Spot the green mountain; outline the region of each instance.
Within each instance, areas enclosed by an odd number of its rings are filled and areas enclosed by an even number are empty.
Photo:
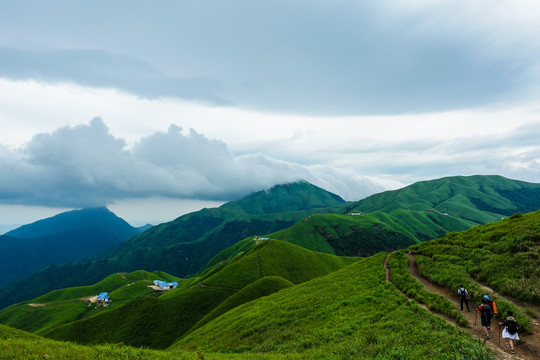
[[[344,203],[341,198],[306,182],[299,182],[292,184],[275,186],[271,189],[258,192],[240,200],[227,203],[218,208],[205,209],[182,216],[171,222],[152,227],[138,236],[132,237],[94,260],[52,266],[31,276],[22,283],[16,283],[0,291],[0,308],[11,304],[29,299],[54,289],[94,283],[115,272],[128,272],[143,268],[152,271],[160,270],[178,276],[185,276],[197,272],[217,253],[246,237],[275,231],[289,226],[311,214],[330,211],[326,208],[338,206]]]
[[[426,358],[491,359],[493,355],[478,340],[409,300],[389,282],[385,281],[384,252],[365,258],[350,259],[314,252],[277,240],[262,240],[259,244],[228,261],[210,267],[201,277],[185,280],[181,287],[160,296],[142,295],[115,308],[62,325],[48,328],[40,333],[53,338],[92,344],[111,342],[164,348],[172,344],[161,356],[179,351],[189,359],[192,353],[204,358],[263,359],[407,359]],[[533,313],[526,304],[539,304],[540,254],[540,211],[528,214],[517,213],[500,221],[473,227],[465,231],[448,233],[444,237],[410,246],[423,275],[454,291],[461,282],[470,290],[476,299],[487,291],[478,287],[483,283],[494,290],[488,293],[497,301],[499,312],[514,311],[524,334],[532,330],[528,320]],[[27,348],[38,341],[33,339],[24,339]],[[4,346],[6,352],[14,346],[12,342]],[[510,299],[521,299],[518,308]],[[0,359],[4,341],[0,340]],[[407,261],[406,255],[397,258]],[[41,299],[51,300],[53,295]],[[6,337],[15,336],[8,331]]]
[[[536,210],[540,208],[540,184],[534,184],[508,179],[498,176],[476,176],[464,177],[458,176],[416,183],[399,190],[383,192],[356,202],[348,202],[335,209],[333,214],[317,214],[297,222],[292,226],[264,236],[289,242],[312,250],[347,256],[368,256],[381,251],[391,251],[407,247],[413,244],[443,236],[448,232],[462,231],[476,225],[495,221],[515,212]],[[248,238],[220,252],[207,265],[212,266],[254,245]]]
[[[120,306],[138,297],[149,294],[155,294],[156,290],[147,287],[153,284],[153,280],[174,281],[179,281],[179,279],[165,273],[159,272],[152,273],[140,270],[130,273],[117,273],[109,276],[98,283],[92,285],[55,290],[32,300],[13,305],[0,311],[0,323],[34,333],[39,333],[62,324],[103,313]],[[94,298],[91,304],[89,299],[95,297],[102,292],[107,292],[113,300],[108,307],[96,306]]]
[[[123,305],[109,311],[63,325],[41,332],[44,336],[59,340],[65,340],[88,344],[111,342],[115,343],[120,342],[135,346],[149,346],[155,348],[164,348],[172,344],[178,337],[187,332],[209,322],[237,306],[269,294],[335,271],[358,260],[358,258],[337,257],[332,255],[314,252],[280,241],[266,241],[199,278],[189,286],[170,291],[158,297],[150,296],[141,296]]]
[[[530,183],[505,178],[501,176],[457,176],[419,182],[398,190],[379,193],[357,202],[347,203],[343,208],[342,213],[347,213],[352,211],[363,212],[381,211],[389,213],[398,209],[407,209],[421,211],[432,209],[440,213],[477,224],[482,224],[495,221],[518,212],[526,213],[540,209],[540,184]]]
[[[108,248],[117,245],[126,239],[139,233],[139,231],[107,209],[103,207],[70,211],[17,228],[0,237],[0,288],[14,282],[23,279],[49,265],[77,261],[96,256]]]

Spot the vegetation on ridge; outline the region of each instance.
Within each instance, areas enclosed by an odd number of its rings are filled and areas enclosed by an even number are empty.
[[[278,291],[288,284],[298,284],[337,270],[359,259],[348,258],[313,252],[294,245],[279,241],[268,240],[251,249],[192,283],[191,287],[169,291],[159,297],[142,296],[110,311],[57,327],[42,334],[58,340],[67,340],[91,344],[95,343],[118,342],[136,346],[150,346],[154,348],[163,348],[168,346],[199,323],[207,322],[227,309],[252,300],[256,297],[268,295],[270,290]],[[272,283],[272,288],[260,287]],[[272,278],[264,279],[271,276],[282,278],[283,280]],[[260,279],[265,282],[257,284]]]
[[[385,359],[394,358],[411,359],[435,357],[441,359],[490,359],[488,352],[465,332],[456,328],[409,301],[392,285],[386,282],[383,264],[386,254],[382,253],[362,260],[333,273],[281,291],[264,298],[247,303],[230,311],[182,337],[171,349],[201,349],[212,352],[253,354],[260,353],[299,354],[300,358],[319,359]]]

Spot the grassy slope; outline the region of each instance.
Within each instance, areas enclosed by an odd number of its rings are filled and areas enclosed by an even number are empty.
[[[270,355],[262,356],[215,354],[204,353],[200,350],[195,352],[177,350],[173,351],[161,351],[129,347],[121,344],[112,345],[85,346],[67,342],[56,341],[40,337],[23,331],[0,325],[0,360],[39,360],[44,359],[67,360],[93,360],[97,359],[118,360],[134,359],[143,360],[199,360],[204,359],[213,360],[236,359],[265,359],[269,360],[283,358]]]
[[[427,257],[434,263],[430,268],[448,269],[448,276],[456,273],[449,270],[453,267],[458,267],[468,275],[486,284],[498,292],[540,305],[540,210],[533,213],[523,215],[519,213],[500,221],[494,223],[478,226],[461,233],[450,233],[440,239],[413,247],[414,251]],[[457,289],[460,281],[449,276],[446,279],[436,277],[436,281]],[[425,263],[427,269],[427,260],[419,260]],[[452,279],[459,282],[452,283]]]
[[[221,352],[301,354],[301,358],[322,359],[388,359],[392,358],[411,359],[435,357],[439,359],[487,359],[488,355],[481,345],[466,334],[408,301],[390,284],[385,282],[383,263],[386,254],[378,254],[323,277],[280,291],[264,298],[247,303],[230,311],[184,336],[170,348],[175,349],[192,349],[201,348],[205,351]]]
[[[459,231],[467,229],[474,224],[465,221],[433,212],[422,211],[396,210],[389,213],[375,212],[361,216],[340,215],[332,214],[318,214],[310,216],[285,229],[264,236],[285,241],[311,250],[344,256],[369,256],[381,251],[391,251],[403,248],[421,241],[444,235],[447,231]],[[202,271],[206,271],[220,262],[233,257],[255,245],[251,236],[217,254]]]
[[[189,288],[169,292],[158,298],[143,296],[108,312],[58,327],[44,334],[54,339],[69,340],[86,343],[121,342],[132,345],[160,348],[168,346],[177,338],[188,331],[206,316],[205,322],[212,319],[211,312],[221,305],[225,308],[253,300],[257,295],[263,296],[268,294],[268,289],[263,289],[261,285],[272,283],[273,288],[277,291],[287,283],[301,283],[337,270],[357,260],[353,258],[337,257],[329,254],[317,253],[280,241],[266,241],[211,272],[200,279]],[[284,280],[268,279],[256,286],[256,282],[271,276],[282,278]],[[216,310],[213,316],[218,316],[221,310]]]
[[[174,281],[179,279],[163,273],[150,273],[143,270],[130,273],[120,273],[111,275],[95,285],[55,290],[47,294],[20,304],[13,305],[0,311],[0,323],[13,327],[36,333],[45,331],[56,326],[101,313],[110,310],[100,307],[88,307],[82,298],[94,296],[103,291],[107,291],[113,300],[111,308],[117,307],[131,299],[153,291],[146,286],[154,279],[160,279],[168,281]],[[46,306],[33,307],[28,304],[46,304]]]
[[[344,255],[355,255],[368,256],[379,251],[400,249],[416,242],[424,241],[440,237],[449,232],[462,231],[476,225],[495,221],[519,211],[532,211],[540,208],[540,185],[513,180],[498,176],[457,176],[415,183],[402,189],[380,193],[359,201],[346,203],[335,211],[343,216],[332,214],[321,214],[312,216],[306,221],[302,220],[289,227],[266,236],[290,242],[313,250]],[[252,246],[249,241],[245,240],[217,254],[208,264],[208,268]],[[363,212],[366,216],[344,216],[352,212]]]
[[[358,211],[366,212],[379,211],[389,212],[398,209],[422,210],[432,208],[442,213],[447,213],[454,217],[473,222],[478,224],[496,221],[517,212],[527,212],[534,211],[540,208],[540,184],[536,184],[513,180],[498,176],[457,176],[434,180],[418,182],[402,189],[376,194],[355,203],[350,203],[343,206],[343,212]]]

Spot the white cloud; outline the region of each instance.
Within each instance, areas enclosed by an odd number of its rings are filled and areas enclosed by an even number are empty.
[[[10,150],[4,147],[0,159],[2,168],[8,170],[0,174],[0,201],[4,203],[34,205],[77,207],[104,205],[121,199],[156,197],[214,200],[233,200],[276,184],[304,179],[350,196],[365,196],[384,188],[367,178],[320,165],[313,167],[280,160],[261,154],[235,156],[222,141],[209,139],[193,130],[185,136],[179,126],[171,125],[167,132],[157,132],[142,138],[129,150],[124,141],[113,136],[101,118],[95,118],[87,125],[60,128],[51,133],[39,133],[20,149]],[[345,173],[348,179],[332,183],[331,178],[339,178]]]

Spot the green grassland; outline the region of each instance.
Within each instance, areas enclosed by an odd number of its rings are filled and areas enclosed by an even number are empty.
[[[391,276],[391,282],[399,289],[408,296],[413,298],[418,302],[426,305],[431,310],[447,316],[456,320],[457,324],[464,327],[469,327],[468,321],[457,309],[452,302],[442,295],[427,291],[422,284],[411,276],[408,267],[408,259],[404,251],[398,251],[391,254],[389,258],[388,264]]]
[[[146,287],[151,284],[153,279],[158,279],[168,281],[180,281],[180,279],[162,272],[152,273],[144,271],[136,271],[131,273],[119,273],[111,275],[94,285],[55,290],[49,293],[23,303],[13,305],[0,311],[0,323],[13,327],[36,333],[43,332],[60,325],[108,311],[111,308],[115,308],[132,299],[155,291]],[[109,308],[88,305],[84,299],[104,291],[108,292],[113,300]],[[42,304],[45,306],[30,306],[30,304]]]
[[[60,326],[43,333],[45,336],[59,340],[67,340],[91,344],[110,342],[120,342],[136,346],[149,346],[155,348],[165,348],[181,335],[200,324],[207,322],[231,308],[291,285],[301,283],[337,270],[358,260],[357,258],[338,257],[333,255],[313,252],[285,242],[269,240],[265,241],[194,281],[190,287],[170,291],[159,297],[141,296],[121,306],[102,313]]]
[[[412,359],[427,358],[450,359],[490,359],[489,353],[466,333],[427,312],[408,300],[390,284],[386,284],[383,263],[386,254],[382,253],[362,260],[328,275],[285,289],[261,299],[247,303],[232,310],[180,338],[170,349],[195,349],[200,348],[204,351],[225,353],[298,354],[301,358],[318,359]]]
[[[506,219],[493,223],[475,227],[467,231],[459,233],[450,233],[440,239],[413,247],[414,251],[422,255],[430,257],[433,261],[440,262],[440,268],[446,263],[451,263],[462,268],[467,274],[503,294],[522,299],[540,305],[540,210],[536,212],[524,215],[518,213]],[[459,283],[449,285],[456,287]]]
[[[341,256],[369,256],[381,251],[394,251],[425,240],[439,237],[450,231],[461,231],[469,228],[475,224],[431,211],[413,211],[399,209],[389,213],[377,212],[361,215],[316,214],[308,217],[287,228],[264,236],[274,239],[278,239],[315,251],[324,252]],[[213,266],[240,253],[254,246],[253,237],[249,237],[226,249],[216,255],[202,271],[206,271]]]
[[[426,358],[449,359],[492,359],[491,354],[467,333],[424,310],[404,297],[392,284],[385,282],[383,262],[386,254],[382,253],[358,261],[337,271],[294,286],[277,286],[282,289],[270,295],[237,306],[188,333],[176,341],[169,349],[161,351],[111,344],[88,346],[42,338],[0,325],[0,358],[5,359],[159,359],[249,359],[417,359]]]
[[[505,178],[501,176],[458,176],[418,182],[401,189],[376,194],[359,201],[343,205],[342,212],[347,213],[353,211],[371,212],[376,211],[390,212],[397,209],[406,209],[415,210],[434,209],[442,213],[448,213],[450,216],[478,224],[482,224],[499,220],[503,217],[509,216],[517,212],[529,212],[538,210],[540,206],[540,184],[530,183]]]
[[[91,346],[86,346],[73,343],[50,340],[19,330],[0,325],[0,360],[40,360],[44,359],[59,360],[94,360],[98,359],[105,360],[199,360],[203,359],[212,360],[243,359],[247,360],[266,359],[271,360],[284,358],[280,356],[270,355],[263,356],[246,354],[240,355],[204,353],[200,350],[194,351],[184,351],[180,350],[168,351],[162,351],[130,347],[119,344],[111,344]]]
[[[494,223],[478,226],[461,233],[450,233],[440,239],[413,246],[412,251],[418,254],[417,261],[421,273],[433,281],[450,289],[457,289],[460,284],[464,284],[472,293],[478,302],[484,292],[477,283],[484,284],[501,294],[535,304],[540,304],[540,211],[524,215],[518,213]],[[523,310],[518,309],[511,302],[496,298],[498,313],[503,314],[510,309],[515,313],[523,331],[527,332],[530,328],[528,317]]]

